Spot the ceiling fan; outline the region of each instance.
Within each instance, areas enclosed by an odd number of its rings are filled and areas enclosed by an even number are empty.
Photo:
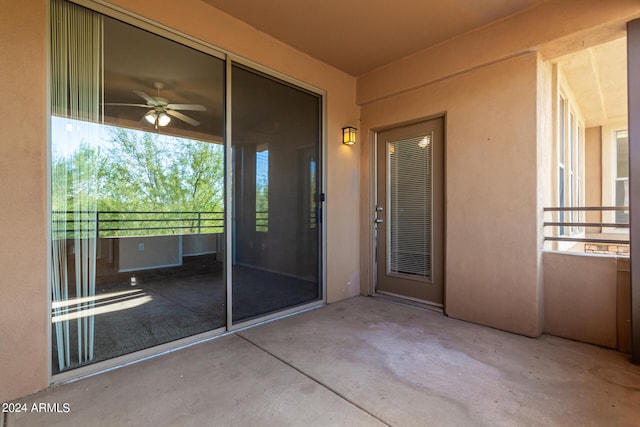
[[[146,104],[120,103],[108,103],[104,105],[124,106],[150,108],[144,116],[147,122],[155,126],[155,128],[167,126],[170,122],[172,116],[193,126],[198,126],[200,122],[176,110],[193,111],[206,111],[206,106],[195,104],[174,104],[169,102],[169,100],[160,96],[160,91],[165,86],[160,82],[155,82],[154,86],[157,90],[157,96],[153,97],[141,91],[136,90],[132,91],[146,101]]]

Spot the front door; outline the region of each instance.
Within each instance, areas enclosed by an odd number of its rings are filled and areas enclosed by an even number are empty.
[[[377,270],[376,292],[415,299],[442,306],[443,302],[443,263],[444,201],[443,196],[444,164],[443,117],[421,122],[384,131],[377,134],[377,196],[375,225],[377,238],[376,256]]]

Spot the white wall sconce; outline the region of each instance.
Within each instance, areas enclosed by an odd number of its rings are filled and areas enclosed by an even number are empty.
[[[342,128],[343,134],[343,144],[348,145],[354,145],[356,142],[356,133],[357,129],[353,127],[349,126]]]

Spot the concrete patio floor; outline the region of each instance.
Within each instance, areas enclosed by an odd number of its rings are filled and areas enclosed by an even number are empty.
[[[640,367],[631,365],[626,354],[548,336],[532,339],[448,318],[441,314],[373,298],[357,297],[229,335],[139,363],[71,383],[19,400],[28,408],[26,413],[3,414],[2,427],[35,426],[404,426],[640,426]],[[58,408],[62,413],[32,411],[33,404],[52,403],[47,410]]]

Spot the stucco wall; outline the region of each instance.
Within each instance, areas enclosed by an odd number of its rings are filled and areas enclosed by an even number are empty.
[[[2,238],[0,242],[0,375],[0,401],[35,391],[46,386],[48,377],[47,342],[48,317],[46,232],[47,228],[46,193],[46,131],[45,52],[45,2],[41,0],[27,0],[23,2],[3,2],[0,17],[0,70],[0,92],[4,100],[0,105],[2,120],[0,127],[0,226]]]
[[[543,254],[545,301],[544,333],[612,348],[616,348],[617,272],[617,262],[615,258],[580,254],[546,252]]]
[[[465,71],[478,66],[491,64],[522,52],[539,50],[545,61],[601,43],[619,38],[624,34],[626,21],[640,15],[640,6],[636,0],[603,1],[599,0],[555,0],[546,2],[537,7],[454,38],[367,73],[359,78],[357,102],[361,104],[372,102],[403,91],[413,89]]]
[[[4,123],[0,128],[0,198],[2,205],[0,220],[3,238],[0,242],[0,287],[4,296],[0,302],[0,402],[40,390],[48,386],[48,332],[49,326],[47,272],[47,158],[46,131],[47,127],[46,56],[47,27],[46,0],[4,1],[0,21],[1,74],[0,88],[4,101],[0,107]],[[326,160],[327,194],[327,300],[331,302],[359,293],[359,281],[358,196],[359,146],[346,147],[341,144],[341,127],[348,124],[358,127],[359,109],[355,103],[355,79],[304,54],[197,0],[166,2],[159,8],[156,1],[144,0],[133,2],[121,0],[113,2],[167,26],[326,90],[327,94]]]
[[[553,168],[548,154],[555,126],[552,103],[557,95],[548,89],[553,75],[548,61],[566,54],[621,37],[627,21],[640,14],[640,5],[635,1],[557,0],[444,42],[367,73],[358,79],[356,100],[362,107],[362,135],[368,138],[371,130],[435,115],[446,112],[446,249],[445,308],[452,316],[532,336],[540,334],[544,317],[541,250],[543,208],[553,199]],[[371,293],[373,248],[373,186],[371,182],[371,146],[363,144],[361,166],[363,220],[360,231],[362,246],[362,293]]]
[[[538,193],[537,102],[537,54],[529,53],[506,60],[379,101],[362,106],[362,126],[365,132],[417,119],[445,113],[445,205],[446,213],[445,310],[450,316],[531,336],[539,335],[540,286],[539,267]],[[363,183],[371,182],[371,142],[363,142]],[[368,187],[363,193],[363,208],[372,211],[373,191]],[[371,227],[364,222],[362,230],[364,248],[371,244]],[[366,258],[363,262],[363,272],[369,272],[371,267]]]
[[[556,115],[553,110],[554,94],[553,85],[554,77],[553,66],[549,61],[544,61],[538,55],[537,73],[537,140],[538,186],[537,197],[538,213],[537,230],[543,230],[543,223],[546,219],[545,214],[541,207],[553,206],[552,198],[554,185],[553,172],[556,168],[553,159],[549,154],[553,147],[556,124]],[[538,331],[543,331],[544,315],[544,288],[542,255],[539,250],[538,255]],[[539,232],[537,244],[539,248],[544,248],[544,234]]]
[[[182,265],[182,241],[180,236],[142,236],[134,237],[120,238],[118,252],[119,257],[118,266],[118,271],[123,272],[134,271],[169,266],[177,266]]]

